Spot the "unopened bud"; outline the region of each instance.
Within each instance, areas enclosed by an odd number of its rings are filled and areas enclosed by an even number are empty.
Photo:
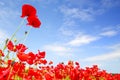
[[[14,42],[17,42],[17,39],[14,39]]]
[[[29,32],[25,31],[25,35]]]
[[[7,38],[5,42],[6,45],[9,39]]]

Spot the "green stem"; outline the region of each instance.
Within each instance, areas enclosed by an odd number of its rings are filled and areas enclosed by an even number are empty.
[[[10,39],[11,41],[13,39],[16,34],[20,29],[24,22],[25,18],[21,21],[21,23],[17,28],[16,30],[12,35]],[[6,43],[3,48],[3,53],[4,51],[6,48],[6,46],[7,48]]]
[[[4,61],[5,59],[7,61],[9,58],[9,56],[10,52],[8,51],[7,55],[4,57]],[[7,58],[7,60],[6,59]]]
[[[21,22],[19,26],[18,26],[16,30],[11,37],[10,40],[12,40],[16,34],[20,29],[24,22],[25,18],[21,21]],[[7,46],[8,41],[7,39],[5,43],[2,51],[4,52],[7,47],[6,44]],[[8,52],[4,59],[4,60],[9,56],[9,52]]]
[[[17,27],[16,31],[15,31],[10,39],[11,41],[13,39],[16,34],[20,29],[23,24],[25,19],[24,18],[21,22],[21,24]]]
[[[30,33],[31,29],[31,27],[30,27],[27,33],[27,35],[26,33],[23,41],[23,44],[25,42],[27,38],[29,33]]]
[[[27,35],[26,33],[23,39],[23,44],[25,42],[28,35],[31,29],[32,28],[30,28],[27,33]],[[12,58],[13,60],[14,58],[15,53]],[[17,42],[17,43],[18,44],[20,41]],[[21,49],[23,47],[22,45]],[[16,55],[16,57],[15,60],[17,57]]]

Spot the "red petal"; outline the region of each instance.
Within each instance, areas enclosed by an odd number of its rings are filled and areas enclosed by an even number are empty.
[[[33,6],[28,4],[24,4],[22,7],[22,13],[21,17],[23,18],[27,16],[27,17],[31,16],[35,16],[36,14],[36,10]]]
[[[39,28],[41,24],[40,20],[35,16],[30,16],[27,18],[28,21],[27,25],[29,25],[35,28]]]

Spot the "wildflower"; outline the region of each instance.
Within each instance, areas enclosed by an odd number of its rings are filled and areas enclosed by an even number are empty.
[[[41,24],[40,20],[35,16],[31,16],[27,18],[28,23],[26,24],[29,25],[35,28],[39,28]]]
[[[20,52],[26,52],[24,51],[28,48],[23,44],[18,44],[17,46],[16,44],[16,49]]]
[[[32,16],[36,16],[36,9],[32,6],[28,4],[24,4],[22,7],[22,15],[21,16],[22,18]]]
[[[40,64],[45,64],[43,65],[47,64],[47,60],[44,59],[43,61],[42,59],[38,61],[40,61]]]
[[[28,55],[22,52],[18,52],[17,54],[17,58],[18,57],[20,61],[27,61]]]
[[[12,41],[9,41],[7,45],[7,47],[10,51],[14,51],[14,52],[18,51],[19,52],[23,52],[28,48],[23,44],[14,45]]]
[[[16,52],[16,48],[14,44],[13,45],[12,41],[9,41],[7,45],[7,48],[11,51],[12,51]]]
[[[8,76],[10,72],[10,68],[1,68],[0,66],[0,80],[7,80]]]
[[[36,57],[34,53],[30,52],[26,55],[28,55],[27,62],[28,64],[32,65],[34,62]]]
[[[37,58],[45,58],[45,51],[41,52],[38,50],[38,54],[36,54]]]

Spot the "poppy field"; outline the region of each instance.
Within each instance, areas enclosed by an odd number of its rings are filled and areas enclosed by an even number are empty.
[[[98,69],[100,68],[96,65],[91,66],[93,67],[86,67],[85,69],[81,68],[81,66],[79,62],[70,61],[69,60],[67,64],[61,63],[59,63],[55,66],[53,65],[54,61],[49,61],[45,58],[47,53],[44,51],[40,51],[39,49],[37,53],[31,52],[33,51],[27,52],[25,51],[28,49],[27,46],[22,43],[21,43],[14,39],[15,34],[17,33],[20,28],[18,26],[18,29],[13,34],[10,39],[6,39],[5,44],[4,42],[4,47],[0,49],[0,80],[120,80],[120,74],[117,74],[109,73],[104,70]],[[22,7],[22,11],[21,18],[22,18],[28,21],[27,26],[29,26],[33,28],[40,28],[41,24],[41,22],[37,15],[37,12],[34,6],[28,4],[24,4]],[[15,58],[13,55],[11,59],[10,56],[11,53],[15,55]],[[27,36],[28,32],[25,32],[25,36]]]

